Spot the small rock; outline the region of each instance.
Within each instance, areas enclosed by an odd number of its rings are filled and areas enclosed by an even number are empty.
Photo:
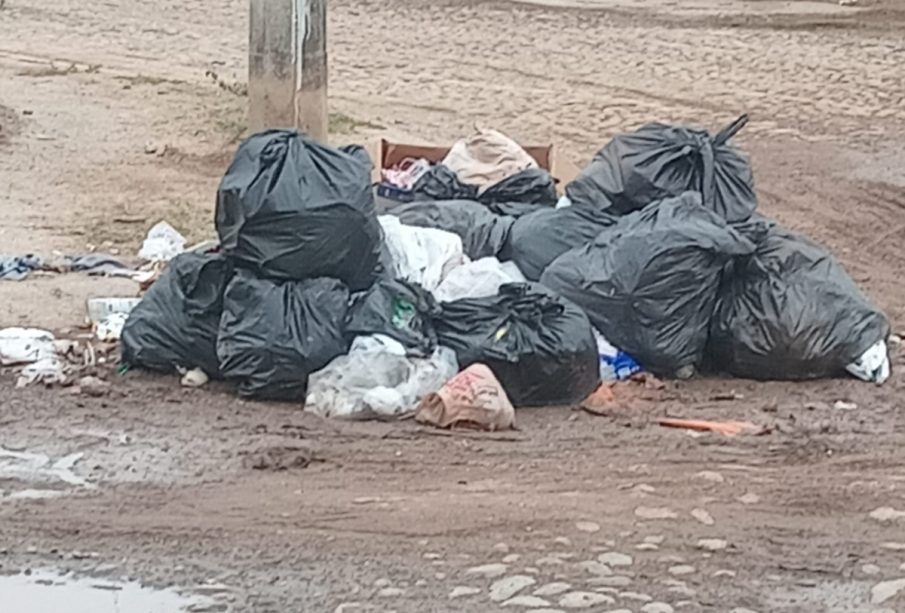
[[[97,377],[91,376],[86,376],[79,379],[78,384],[78,388],[82,394],[93,397],[101,397],[109,393],[110,389],[110,384]]]
[[[641,483],[637,485],[633,488],[632,488],[635,493],[646,494],[654,493],[656,491],[654,487],[648,484]]]
[[[516,562],[522,557],[518,554],[509,554],[502,558],[502,562],[506,564],[511,564]]]
[[[513,606],[517,606],[529,608],[547,607],[551,604],[543,599],[536,596],[526,595],[517,596],[502,603],[502,607]]]
[[[871,604],[881,604],[895,597],[900,591],[905,590],[905,578],[901,578],[894,580],[886,581],[876,584],[871,590]]]
[[[903,563],[899,566],[899,570],[905,571],[905,563]]]
[[[726,549],[728,545],[727,540],[712,538],[710,539],[700,539],[697,543],[697,548],[709,551],[721,551]]]
[[[726,569],[722,569],[713,573],[713,578],[723,578],[721,577],[733,578],[738,574],[734,571]]]
[[[536,579],[527,575],[513,575],[498,580],[491,585],[489,593],[490,599],[495,602],[503,602],[513,597],[520,591],[536,583]]]
[[[506,564],[497,563],[495,564],[489,564],[473,567],[466,570],[466,574],[471,575],[480,575],[489,578],[493,578],[501,576],[507,572],[508,568]]]
[[[438,572],[434,574],[435,579],[441,581],[446,579],[447,577],[447,573],[442,572]]]
[[[400,588],[391,587],[387,587],[379,590],[376,594],[380,597],[396,597],[401,596],[405,594],[404,590]]]
[[[710,526],[714,525],[714,520],[710,513],[703,509],[699,508],[696,508],[691,511],[691,516],[702,524]]]
[[[565,594],[559,601],[559,606],[570,609],[584,609],[603,604],[614,604],[615,600],[611,597],[601,593],[593,592],[576,591]]]
[[[25,551],[26,554],[36,554],[38,549],[34,546],[28,546]]]
[[[659,545],[663,543],[665,539],[665,537],[661,535],[650,535],[652,536],[647,536],[643,538],[644,543]]]
[[[590,560],[577,563],[576,566],[581,569],[591,574],[601,576],[608,576],[613,574],[612,568],[595,560]]]
[[[833,404],[834,409],[841,411],[850,411],[855,410],[859,407],[856,403],[839,400]]]
[[[479,594],[482,591],[478,588],[466,586],[457,586],[452,589],[449,595],[449,599],[454,599],[464,597],[471,596]]]
[[[600,576],[589,579],[588,584],[597,585],[608,587],[621,588],[629,586],[632,581],[629,577],[617,575],[610,576]]]
[[[509,551],[509,547],[506,543],[500,542],[501,543],[496,543],[493,547],[494,550],[497,551],[504,553],[508,553]]]
[[[674,610],[672,606],[666,603],[660,602],[652,602],[645,605],[641,608],[641,613],[674,613]]]
[[[558,537],[553,541],[556,543],[567,547],[572,545],[570,544],[572,544],[570,539],[566,537]]]
[[[539,566],[559,565],[563,564],[563,560],[555,556],[545,556],[537,559],[535,563]]]
[[[641,602],[650,602],[654,599],[650,595],[636,592],[623,592],[619,594],[619,598],[626,600],[631,600]]]
[[[432,560],[436,560],[442,558],[442,554],[437,553],[428,552],[423,554],[423,558],[425,559]]]
[[[750,609],[741,607],[731,609],[730,613],[758,613]]]
[[[420,579],[416,581],[414,585],[417,587],[423,587],[427,586],[428,582],[424,579]]]
[[[905,551],[905,543],[897,542],[888,542],[881,544],[881,547],[888,550],[897,551]]]
[[[651,520],[664,520],[677,518],[677,514],[672,510],[668,508],[648,507],[637,507],[634,512],[635,516],[642,519]]]
[[[658,545],[651,543],[642,543],[635,545],[635,549],[641,551],[655,551],[659,549]]]
[[[671,566],[668,570],[671,575],[680,576],[692,574],[697,570],[693,566],[687,565],[674,565],[676,566]]]
[[[695,477],[704,480],[716,483],[725,483],[725,478],[721,473],[713,471],[702,471],[697,473],[696,473]]]
[[[375,580],[373,585],[377,588],[382,588],[391,586],[391,581],[386,578],[380,578]]]
[[[600,525],[594,522],[586,521],[576,522],[575,526],[579,531],[591,533],[598,532],[600,529]]]
[[[876,509],[869,514],[870,518],[882,522],[899,521],[905,519],[905,511],[900,511],[890,507],[881,507]]]
[[[866,575],[871,576],[880,574],[881,570],[879,566],[872,564],[866,564],[861,567],[862,573]]]
[[[740,502],[747,505],[754,504],[758,503],[760,500],[760,496],[750,492],[736,499]]]
[[[544,585],[535,590],[533,594],[537,596],[554,596],[565,592],[572,588],[569,583],[561,582],[553,582]]]
[[[631,556],[617,552],[608,552],[598,556],[598,561],[611,567],[630,566],[633,564],[633,559]]]

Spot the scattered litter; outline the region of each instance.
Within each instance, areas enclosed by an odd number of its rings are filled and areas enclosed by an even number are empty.
[[[833,408],[840,411],[852,411],[858,409],[858,405],[855,403],[842,400],[838,400],[834,403]]]
[[[427,395],[418,406],[415,415],[416,421],[444,428],[469,428],[491,431],[505,430],[514,428],[515,418],[513,407],[501,385],[490,369],[482,364],[473,364],[447,381],[437,392]]]
[[[661,398],[660,392],[663,388],[662,382],[647,373],[635,373],[626,381],[611,381],[602,383],[595,391],[581,402],[581,409],[596,415],[609,415],[622,411],[636,411],[649,408]]]
[[[151,228],[143,242],[142,246],[137,256],[144,260],[154,262],[159,261],[168,262],[185,250],[186,239],[174,228],[168,222],[162,221]]]
[[[685,429],[701,432],[713,432],[721,434],[725,436],[734,436],[745,433],[749,433],[756,434],[764,432],[763,428],[749,422],[729,421],[723,422],[669,418],[659,420],[659,424],[665,427]]]
[[[42,269],[44,265],[43,260],[36,256],[30,254],[21,256],[10,256],[0,255],[0,280],[20,281],[28,277],[33,271]]]
[[[631,356],[615,347],[598,331],[594,329],[595,338],[597,345],[600,367],[600,378],[603,382],[629,379],[632,375],[641,372],[642,368]]]
[[[367,418],[394,417],[413,411],[421,399],[438,390],[457,373],[458,367],[454,353],[445,347],[438,347],[429,358],[407,357],[405,347],[393,339],[379,335],[357,337],[346,355],[339,356],[325,367],[310,375],[305,410],[325,416],[352,418]]]
[[[15,366],[19,373],[15,386],[22,387],[38,382],[48,384],[65,382],[65,365],[58,355],[53,334],[44,330],[32,328],[0,328],[0,366]]]

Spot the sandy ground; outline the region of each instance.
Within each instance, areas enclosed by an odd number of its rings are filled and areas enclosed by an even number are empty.
[[[289,405],[242,402],[224,388],[184,391],[173,379],[135,374],[117,380],[109,397],[93,398],[44,389],[13,390],[9,379],[2,380],[0,447],[61,457],[84,452],[73,470],[86,484],[66,483],[52,470],[13,471],[15,462],[0,457],[0,564],[5,573],[46,566],[214,594],[221,611],[463,611],[526,610],[528,602],[502,607],[487,592],[492,582],[519,574],[535,582],[522,595],[555,581],[569,586],[539,591],[548,609],[569,609],[571,591],[589,592],[587,611],[905,611],[905,591],[872,605],[873,587],[905,576],[905,462],[904,382],[898,372],[882,389],[848,380],[786,385],[710,379],[670,385],[658,403],[604,418],[564,408],[520,411],[518,432],[502,436],[446,435],[407,423],[326,423]],[[456,0],[333,0],[330,5],[331,123],[337,143],[378,137],[448,142],[478,124],[497,127],[526,142],[553,142],[580,164],[614,133],[656,118],[717,127],[745,111],[753,121],[737,141],[752,154],[763,211],[827,244],[889,315],[897,331],[905,329],[905,251],[905,69],[905,7],[895,0],[840,7],[836,2],[575,0],[515,3]],[[0,13],[0,252],[81,253],[93,246],[134,255],[148,226],[166,218],[193,240],[209,237],[216,184],[245,125],[242,89],[247,32],[245,2],[8,0]],[[0,284],[0,325],[72,326],[82,320],[86,296],[135,293],[128,282],[65,276]],[[769,435],[728,439],[661,429],[656,420],[664,415],[749,420],[769,428]],[[14,498],[33,487],[59,490],[60,498]],[[855,403],[854,411],[833,408],[838,399]],[[902,369],[905,351],[894,348],[894,365]]]

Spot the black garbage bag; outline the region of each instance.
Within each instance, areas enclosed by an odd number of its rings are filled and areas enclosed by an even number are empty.
[[[555,206],[558,200],[555,181],[548,171],[540,168],[528,168],[489,187],[478,196],[478,200],[488,205],[493,210],[493,205],[501,203],[514,203],[531,204],[550,207]]]
[[[467,200],[456,200],[452,201],[428,201],[405,203],[394,203],[390,205],[388,201],[383,201],[386,205],[382,212],[399,218],[401,223],[412,226],[433,228],[454,233],[462,239],[464,253],[473,260],[497,256],[506,244],[509,233],[515,220],[511,217],[499,216],[491,212],[482,204]]]
[[[371,187],[370,168],[359,152],[351,155],[318,143],[295,131],[273,130],[254,135],[241,144],[219,187],[216,211],[216,225],[224,252],[244,267],[250,268],[261,276],[282,280],[296,280],[326,276],[340,279],[353,289],[366,289],[376,277],[381,241],[381,232],[376,215]]]
[[[216,345],[224,291],[232,275],[232,265],[224,256],[184,253],[174,258],[160,277],[150,288],[141,301],[131,312],[122,330],[121,339],[122,360],[124,364],[165,372],[172,372],[180,368],[190,369],[201,368],[210,377],[219,377],[219,364],[216,351]]]
[[[337,279],[325,278],[280,282],[258,278],[248,271],[240,271],[229,284],[224,297],[217,349],[223,377],[237,385],[240,396],[276,400],[304,400],[308,376],[348,350],[344,329],[350,291]]]
[[[541,283],[583,308],[594,325],[611,343],[635,358],[645,369],[662,376],[690,376],[699,365],[703,356],[721,272],[730,258],[752,253],[755,246],[734,230],[719,215],[701,206],[700,194],[690,192],[678,197],[653,203],[641,211],[624,217],[616,224],[604,230],[587,246],[568,251],[553,262],[541,276]]]
[[[870,347],[889,336],[889,324],[886,316],[867,299],[837,261],[823,248],[806,238],[768,222],[767,228],[752,257],[736,260],[725,276],[712,320],[708,354],[714,367],[737,376],[757,379],[800,380],[840,375]]]
[[[634,133],[619,135],[597,153],[588,167],[566,187],[566,194],[574,206],[611,210],[614,214],[625,214],[638,210],[659,199],[677,196],[686,191],[701,192],[703,205],[730,222],[742,221],[751,216],[757,205],[753,184],[753,174],[747,156],[727,143],[748,121],[748,115],[744,115],[713,137],[703,130],[657,123],[645,125]]]
[[[416,284],[401,280],[381,280],[374,284],[370,290],[353,296],[352,305],[349,310],[345,330],[350,344],[355,336],[364,335],[382,334],[398,341],[405,346],[410,356],[426,357],[432,354],[437,344],[437,338],[433,327],[432,318],[439,314],[439,306],[431,293]]]
[[[587,245],[604,229],[616,223],[619,218],[604,212],[591,209],[571,206],[559,209],[546,209],[521,217],[514,222],[505,247],[501,254],[501,259],[513,260],[528,280],[538,281],[544,270],[558,257],[569,250]]]
[[[541,211],[546,211],[553,210],[552,206],[528,203],[512,202],[497,202],[495,203],[483,204],[492,212],[498,215],[511,217],[516,219]]]
[[[500,381],[515,406],[534,406],[570,404],[582,400],[595,390],[599,382],[599,370],[597,348],[590,322],[582,310],[570,302],[535,284],[508,284],[501,287],[499,295],[485,298],[459,300],[442,304],[442,314],[435,321],[439,344],[455,350],[461,369],[478,362],[488,366]]]
[[[442,164],[436,164],[420,176],[412,188],[413,195],[415,200],[475,200],[478,193],[477,186],[463,183],[450,168]]]

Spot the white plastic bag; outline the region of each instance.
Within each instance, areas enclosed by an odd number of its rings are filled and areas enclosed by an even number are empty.
[[[161,221],[150,229],[138,254],[141,259],[149,261],[167,261],[184,252],[186,240],[178,231],[165,221]]]
[[[434,292],[436,299],[441,302],[447,302],[467,298],[479,298],[497,295],[501,285],[508,283],[525,282],[525,277],[513,262],[500,263],[495,257],[486,257],[463,265],[451,271]]]
[[[430,358],[410,358],[405,356],[405,348],[395,340],[378,335],[356,338],[348,354],[335,359],[324,368],[309,377],[305,410],[327,417],[364,418],[393,417],[413,410],[423,397],[440,389],[444,383],[459,371],[455,353],[448,348],[438,347]]]
[[[393,277],[417,283],[430,292],[435,290],[449,273],[466,261],[461,238],[455,234],[437,229],[416,227],[402,224],[396,216],[382,216],[378,218],[384,232],[386,244],[393,261]]]
[[[890,377],[890,366],[886,342],[882,340],[874,344],[855,361],[846,367],[847,372],[862,380],[879,384],[883,383]]]

